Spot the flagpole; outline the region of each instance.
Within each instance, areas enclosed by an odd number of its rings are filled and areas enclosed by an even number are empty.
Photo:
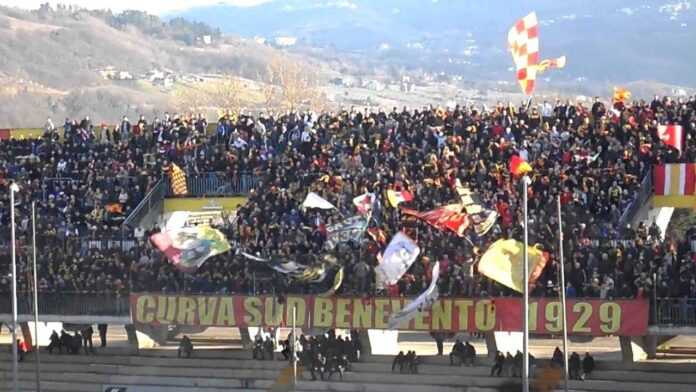
[[[526,175],[522,178],[523,204],[524,238],[523,245],[524,258],[523,259],[523,344],[523,392],[529,392],[529,305],[529,282],[528,249],[528,184],[530,180]]]
[[[293,306],[293,321],[292,332],[293,338],[291,343],[292,345],[292,351],[293,373],[293,389],[294,391],[297,384],[297,361],[295,349],[296,349],[296,310],[297,310],[296,306]]]
[[[18,324],[17,283],[16,252],[15,214],[15,192],[19,192],[19,186],[14,182],[10,187],[10,203],[11,225],[11,261],[12,283],[12,369],[13,389],[15,392],[19,391],[18,380],[18,356],[17,333]]]
[[[39,314],[38,305],[38,286],[37,259],[36,236],[36,227],[35,200],[32,203],[32,239],[33,271],[34,293],[34,340],[36,360],[35,371],[37,392],[41,392],[40,373],[40,350],[38,328],[39,319],[38,314]]]
[[[561,197],[559,193],[557,199],[558,221],[559,253],[560,269],[560,278],[561,288],[560,292],[561,298],[561,314],[563,326],[563,342],[564,364],[564,391],[568,392],[569,377],[568,360],[568,337],[567,326],[566,303],[564,263],[563,238],[561,204]]]

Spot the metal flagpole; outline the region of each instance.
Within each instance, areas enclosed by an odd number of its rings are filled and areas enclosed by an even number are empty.
[[[18,320],[17,297],[17,279],[16,256],[15,220],[15,199],[14,194],[19,191],[19,186],[14,182],[10,187],[10,203],[11,225],[11,260],[12,282],[12,324],[12,355],[13,361],[12,366],[13,388],[15,392],[19,392],[18,385],[18,353],[17,336]]]
[[[523,259],[523,316],[523,368],[522,372],[523,376],[523,392],[529,392],[529,304],[529,291],[528,240],[528,187],[529,179],[526,175],[522,178],[523,204],[524,238],[523,245],[524,258]]]
[[[564,391],[568,392],[569,377],[568,360],[568,338],[567,327],[566,304],[566,295],[565,291],[566,287],[565,283],[564,262],[563,239],[562,223],[561,204],[561,197],[559,193],[557,198],[558,220],[559,253],[560,269],[560,278],[561,288],[560,292],[561,300],[561,312],[563,327],[563,342],[564,364]]]
[[[295,353],[296,347],[296,305],[293,308],[293,323],[292,332],[293,338],[291,343],[292,345],[292,351],[293,371],[293,386],[295,387],[297,383],[297,364],[296,351]]]
[[[41,392],[40,371],[41,371],[40,366],[40,350],[38,328],[39,319],[38,314],[39,314],[38,307],[38,283],[37,260],[36,235],[36,225],[35,204],[35,200],[32,203],[32,238],[33,270],[34,292],[34,321],[35,323],[34,328],[35,358],[36,362],[35,367],[36,384],[37,392]]]

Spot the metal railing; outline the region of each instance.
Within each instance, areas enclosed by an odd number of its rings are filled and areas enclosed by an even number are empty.
[[[660,298],[655,300],[656,304],[656,320],[655,324],[665,326],[692,327],[696,327],[696,298]]]
[[[133,248],[137,246],[137,241],[133,239],[101,239],[81,238],[81,249],[86,250],[94,249],[103,250],[107,250],[118,249],[122,251],[126,252]]]
[[[161,209],[163,201],[167,193],[168,186],[168,182],[161,178],[154,186],[152,189],[123,222],[122,226],[125,230],[130,227],[135,227],[147,216],[155,209]]]
[[[188,194],[185,196],[196,197],[231,196],[245,195],[253,188],[257,185],[258,181],[255,175],[246,173],[235,176],[231,176],[227,173],[221,172],[209,172],[198,176],[188,175],[187,180]],[[169,180],[167,177],[166,182],[167,196],[174,196],[169,185]]]
[[[103,294],[75,293],[64,293],[40,292],[38,298],[39,310],[39,314],[46,315],[79,316],[128,316],[130,311],[129,304],[129,296],[121,296],[114,293]],[[18,314],[33,314],[32,297],[31,293],[18,293]],[[12,305],[9,293],[0,293],[0,314],[12,314]]]

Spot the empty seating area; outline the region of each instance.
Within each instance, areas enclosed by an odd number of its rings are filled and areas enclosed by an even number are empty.
[[[138,386],[146,386],[148,392],[192,392],[269,391],[289,363],[282,361],[252,361],[250,352],[239,350],[197,350],[191,359],[176,358],[176,351],[161,349],[141,350],[139,356],[127,355],[119,349],[106,349],[97,355],[83,356],[42,354],[41,372],[42,392],[102,392],[106,385],[133,387],[133,392],[138,392]],[[418,375],[391,373],[391,356],[369,356],[354,365],[341,382],[335,374],[331,381],[311,381],[308,372],[303,373],[304,378],[298,381],[296,391],[383,392],[419,392],[423,391],[446,392],[492,392],[513,381],[510,377],[489,377],[490,368],[488,359],[480,358],[476,367],[451,367],[446,357],[423,357]],[[665,387],[671,392],[693,392],[696,384],[696,365],[646,362],[627,365],[616,362],[600,362],[589,381],[571,381],[570,390],[577,391],[651,392]],[[0,391],[12,391],[12,364],[10,351],[4,345],[0,359]],[[20,391],[36,391],[33,355],[29,355],[20,366]]]

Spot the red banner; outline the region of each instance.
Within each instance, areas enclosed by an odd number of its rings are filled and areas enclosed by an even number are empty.
[[[292,319],[292,308],[297,307],[297,326],[307,328],[376,329],[388,329],[389,316],[400,311],[410,299],[395,297],[374,298],[290,296],[281,304],[272,296],[170,295],[163,294],[131,294],[131,317],[135,324],[166,324],[233,327],[278,326],[289,326]],[[520,298],[473,299],[459,298],[441,298],[433,304],[432,308],[418,313],[407,325],[402,325],[398,329],[418,331],[461,331],[478,332],[501,331],[520,331],[522,327],[522,304]],[[572,335],[593,335],[641,336],[646,334],[648,318],[648,303],[642,300],[620,300],[612,301],[588,299],[574,299],[567,302],[568,333]],[[544,298],[530,299],[530,332],[540,334],[560,334],[562,330],[561,305],[559,301]]]

